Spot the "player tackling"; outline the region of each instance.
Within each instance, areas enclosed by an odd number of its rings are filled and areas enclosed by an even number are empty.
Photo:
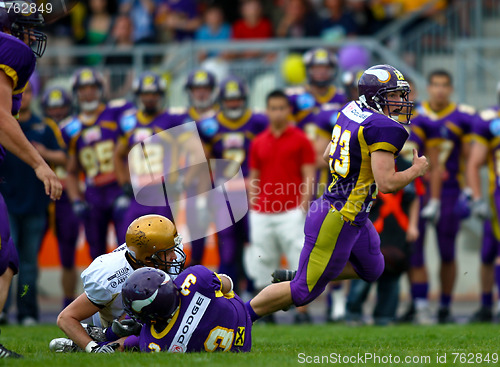
[[[293,281],[274,284],[267,287],[246,305],[253,322],[262,316],[293,305],[300,306],[310,303],[322,293],[329,281],[358,277],[369,282],[375,281],[384,271],[384,258],[380,251],[380,239],[372,223],[367,217],[378,190],[385,193],[397,191],[425,173],[428,168],[426,156],[419,157],[414,149],[412,166],[404,171],[396,172],[394,158],[399,153],[408,137],[408,131],[400,124],[409,124],[413,104],[408,99],[410,88],[402,73],[390,65],[376,65],[365,71],[358,82],[359,100],[351,102],[342,109],[332,133],[332,139],[323,156],[328,161],[332,178],[332,182],[323,196],[312,203],[307,216],[305,226],[305,243],[300,256],[298,271]]]

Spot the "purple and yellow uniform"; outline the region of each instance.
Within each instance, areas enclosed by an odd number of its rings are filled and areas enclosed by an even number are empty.
[[[328,103],[321,106],[320,110],[317,113],[308,115],[306,118],[297,124],[298,127],[305,132],[310,141],[314,143],[319,136],[323,136],[326,141],[330,139],[332,130],[336,123],[341,106],[336,103],[332,104]],[[331,176],[327,167],[323,168],[317,168],[315,176],[315,185],[313,197],[316,198],[322,195],[331,182]],[[326,145],[323,149],[326,149]]]
[[[369,212],[377,194],[377,189],[371,167],[371,153],[378,150],[388,151],[395,155],[399,153],[408,137],[408,133],[403,126],[382,114],[376,113],[369,109],[360,107],[357,102],[351,102],[342,109],[332,133],[329,165],[332,176],[332,182],[323,196],[312,203],[306,219],[305,228],[305,243],[301,254],[297,275],[291,283],[291,291],[294,304],[300,306],[308,303],[321,294],[328,283],[340,274],[349,260],[357,273],[363,279],[369,282],[375,281],[384,271],[384,260],[380,250],[380,239],[372,223],[368,218]]]
[[[489,195],[493,216],[491,220],[485,222],[482,252],[482,259],[483,263],[491,264],[500,252],[500,226],[499,222],[500,202],[500,107],[493,107],[483,111],[480,115],[480,119],[474,125],[472,129],[472,140],[477,144],[482,144],[488,148],[487,160],[489,180]]]
[[[286,90],[292,109],[292,119],[299,125],[311,115],[318,113],[321,107],[327,104],[333,109],[340,110],[343,105],[347,102],[347,98],[342,90],[337,89],[335,86],[330,86],[326,94],[320,97],[315,97],[308,91],[307,87],[297,87]]]
[[[252,323],[242,300],[233,292],[223,295],[222,290],[222,283],[220,277],[215,273],[202,266],[197,265],[183,271],[173,282],[179,290],[180,299],[179,306],[165,330],[156,330],[153,324],[145,324],[142,329],[139,338],[140,351],[145,352],[156,352],[165,351],[181,353],[190,352],[209,352],[222,351],[247,352],[251,350],[251,333]]]
[[[85,193],[85,199],[89,206],[89,214],[84,221],[86,237],[90,247],[91,257],[95,258],[100,255],[106,253],[106,243],[108,224],[113,220],[118,242],[123,243],[127,226],[114,210],[115,200],[123,193],[116,180],[113,158],[114,151],[119,134],[118,123],[122,114],[133,106],[123,101],[114,101],[106,106],[99,106],[100,111],[95,120],[85,121],[83,115],[76,116],[68,119],[60,126],[64,137],[69,140],[68,149],[69,156],[76,156],[79,165],[84,172],[86,188]]]
[[[178,124],[182,124],[191,121],[199,122],[200,121],[214,116],[217,110],[216,108],[209,110],[206,114],[200,115],[194,107],[190,107],[189,109],[179,108],[170,108],[168,112],[173,123]],[[186,217],[191,219],[186,222],[192,238],[194,234],[207,232],[207,228],[202,228],[203,223],[199,216],[199,211],[196,207],[195,200],[187,200],[186,205]],[[195,265],[201,263],[203,257],[205,242],[205,237],[202,238],[191,240],[191,264]],[[196,178],[185,188],[187,197],[193,197],[198,195],[198,188],[199,182]]]
[[[439,157],[439,164],[443,166],[444,174],[441,195],[441,209],[440,218],[436,226],[437,236],[441,261],[446,262],[454,261],[455,256],[455,242],[460,224],[460,217],[455,213],[455,208],[462,186],[464,169],[463,164],[464,145],[471,140],[472,127],[479,119],[473,108],[468,106],[452,103],[437,114],[430,109],[428,102],[423,102],[419,110],[419,116],[412,120],[412,132],[416,136],[411,138],[424,147],[432,147],[438,145],[440,150]],[[421,236],[415,245],[415,250],[412,256],[412,265],[417,266],[423,266],[423,236]],[[420,223],[421,229],[425,228],[424,223]]]
[[[12,107],[11,112],[17,119],[21,103],[22,95],[31,76],[35,68],[36,62],[35,56],[30,47],[20,40],[6,33],[0,32],[0,68],[12,81]],[[1,193],[0,196],[0,276],[10,267],[16,275],[19,267],[19,261],[16,249],[11,237],[9,225],[7,208]],[[0,146],[0,162],[4,160],[5,154],[4,148]]]
[[[268,125],[268,117],[262,114],[254,113],[248,109],[241,118],[235,121],[227,119],[221,111],[213,118],[202,120],[198,125],[200,136],[209,149],[213,158],[229,160],[232,162],[217,163],[215,173],[215,187],[221,186],[238,173],[240,166],[244,178],[249,174],[248,155],[250,144],[254,137],[266,129]],[[243,219],[223,230],[218,233],[218,239],[220,259],[220,272],[227,274],[234,279],[238,279],[238,265],[244,243],[249,240],[247,215]],[[227,203],[212,203],[212,207],[216,207],[216,221],[220,221],[227,217],[227,207],[231,204]],[[243,181],[234,191],[245,191],[245,186]],[[230,186],[225,189],[231,190]]]
[[[147,155],[148,162],[146,162],[141,150],[131,149],[129,156],[129,165],[131,177],[134,177],[135,183],[141,187],[151,185],[151,176],[158,177],[164,174],[165,170],[175,169],[169,160],[177,154],[172,150],[166,152],[167,145],[159,142],[153,139],[148,139],[152,136],[179,124],[178,119],[173,119],[169,113],[165,112],[152,117],[145,116],[143,112],[135,110],[125,112],[120,120],[119,128],[120,130],[120,139],[129,149],[147,139]],[[133,197],[130,206],[125,215],[125,223],[128,224],[138,217],[149,214],[156,214],[164,216],[173,221],[173,215],[168,205],[156,206],[148,206],[139,204]],[[175,144],[167,144],[169,148],[176,149]],[[160,195],[164,195],[162,186],[159,191]]]

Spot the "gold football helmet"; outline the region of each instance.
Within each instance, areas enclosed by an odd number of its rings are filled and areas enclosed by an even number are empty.
[[[131,264],[137,268],[148,266],[160,269],[170,274],[177,275],[182,271],[186,260],[186,256],[182,248],[182,238],[177,232],[175,225],[168,218],[155,214],[138,217],[129,226],[126,233],[127,257]]]

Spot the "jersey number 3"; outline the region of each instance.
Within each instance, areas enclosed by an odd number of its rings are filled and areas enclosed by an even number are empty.
[[[339,125],[335,125],[332,135],[331,145],[329,157],[330,156],[329,164],[331,172],[339,175],[345,178],[348,175],[350,166],[349,144],[351,136],[351,131],[347,130],[343,131]],[[338,146],[340,147],[339,158],[333,159]]]

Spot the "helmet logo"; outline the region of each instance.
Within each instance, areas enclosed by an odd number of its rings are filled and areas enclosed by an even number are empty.
[[[91,83],[94,81],[94,77],[91,69],[85,69],[81,72],[80,77],[81,84],[82,83]]]
[[[194,76],[194,81],[197,83],[203,83],[207,82],[208,76],[206,72],[204,71],[197,71]]]
[[[135,234],[134,241],[135,242],[134,244],[138,246],[143,246],[147,245],[149,241],[147,238],[146,233],[140,230],[137,230]]]
[[[372,75],[376,76],[379,82],[383,83],[387,83],[391,78],[391,76],[389,72],[385,70],[381,69],[377,69],[371,70],[370,69],[365,71],[366,74]]]
[[[395,69],[393,69],[393,73],[394,72],[398,79],[399,80],[404,81],[405,79],[403,75],[399,70]]]
[[[54,104],[57,103],[61,103],[63,99],[62,93],[61,91],[56,89],[56,90],[51,91],[50,94],[49,98]]]
[[[132,301],[131,306],[132,309],[137,312],[141,312],[143,308],[151,304],[155,299],[158,294],[158,288],[151,296],[144,300],[136,300]]]
[[[154,76],[149,75],[151,76],[146,76],[143,81],[143,87],[150,86],[154,85],[155,80]]]
[[[229,81],[226,85],[225,89],[228,97],[229,96],[233,95],[239,96],[239,87],[237,82],[235,81]]]
[[[322,62],[327,63],[328,61],[328,52],[324,49],[320,49],[316,51],[315,56],[317,62]]]

